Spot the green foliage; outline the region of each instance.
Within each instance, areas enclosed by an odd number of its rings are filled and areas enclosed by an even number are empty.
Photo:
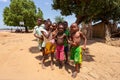
[[[56,24],[57,23],[66,21],[63,19],[65,18],[61,16],[56,16],[55,19]]]
[[[10,3],[9,7],[5,7],[3,14],[4,19],[4,23],[9,26],[20,26],[19,22],[22,21],[24,22],[24,25],[25,27],[30,26],[28,27],[33,28],[35,26],[36,22],[36,20],[38,17],[43,19],[43,14],[41,10],[40,9],[39,7],[37,11],[36,8],[36,7],[33,1],[31,0],[11,0]]]
[[[38,11],[36,15],[37,18],[42,18],[43,20],[43,13],[41,9],[39,8],[38,7]]]
[[[69,15],[75,14],[77,19],[76,21],[78,24],[83,21],[87,22],[91,20],[96,21],[101,20],[105,21],[103,20],[109,20],[111,19],[116,20],[120,20],[120,0],[53,0],[53,4],[52,5],[53,9],[58,10],[60,10],[62,15],[68,16]]]

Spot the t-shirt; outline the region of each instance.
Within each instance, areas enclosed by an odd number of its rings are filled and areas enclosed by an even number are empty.
[[[41,31],[43,31],[47,33],[48,32],[44,29],[44,25],[40,25],[42,26],[35,26],[34,29],[33,33],[38,35],[40,38],[42,35]],[[42,40],[38,39],[37,39],[39,43],[44,42]]]
[[[45,31],[46,32],[45,28],[44,30],[44,25],[40,25],[42,26],[35,26],[34,29],[33,33],[39,35],[37,36],[41,36],[42,35],[41,31]]]
[[[67,37],[71,34],[70,33],[68,29],[66,29],[64,33],[65,33]],[[68,46],[67,39],[66,41],[65,39],[64,44],[65,47]]]

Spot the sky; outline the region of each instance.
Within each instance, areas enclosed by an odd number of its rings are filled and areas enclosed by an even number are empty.
[[[50,18],[53,23],[55,20],[54,18],[57,16],[60,16],[61,15],[59,10],[55,11],[57,10],[53,10],[51,4],[52,4],[52,0],[33,0],[36,6],[37,7],[38,7],[42,10],[44,19],[46,19]],[[10,0],[0,0],[0,28],[3,28],[4,26],[4,28],[8,26],[4,25],[3,18],[3,12],[4,8],[9,6],[10,2]],[[69,26],[74,22],[75,22],[76,19],[74,15],[70,15],[72,16],[63,16],[66,21],[68,21]]]

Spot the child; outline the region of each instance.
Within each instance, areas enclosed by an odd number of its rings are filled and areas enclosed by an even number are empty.
[[[68,51],[69,49],[67,40],[64,41],[64,46],[65,58],[66,58],[65,63],[68,64]],[[68,28],[68,24],[67,21],[64,21],[64,33],[66,34],[67,38],[69,37],[70,33]]]
[[[54,35],[53,33],[56,29],[57,28],[53,28],[50,21],[47,20],[45,24],[46,30],[49,32],[47,34],[43,32],[42,33],[45,40],[45,47],[44,52],[45,50],[44,58],[42,64],[42,68],[44,69],[45,56],[48,56],[46,55],[51,54],[51,69],[53,70],[54,69],[53,66],[53,59],[55,50],[55,46]]]
[[[42,23],[42,19],[38,18],[37,20],[37,24],[34,28],[34,32],[33,30],[34,35],[37,39],[38,43],[38,47],[40,51],[43,51],[42,56],[44,56],[44,52],[43,49],[44,45],[43,44],[44,42],[43,37],[41,31],[47,32],[46,31],[44,28],[44,25]]]
[[[34,35],[37,39],[38,43],[38,47],[40,51],[42,48],[42,43],[43,39],[42,39],[40,30],[41,30],[42,19],[37,18],[39,19],[37,19],[37,24],[34,28],[34,32],[33,30]]]
[[[63,23],[59,23],[58,26],[58,32],[56,36],[56,58],[59,62],[61,69],[63,65],[64,55],[64,41],[66,38],[66,34],[64,32],[64,24]]]
[[[57,32],[57,26],[58,28],[57,23],[53,23],[51,27],[53,34],[56,34]]]
[[[70,53],[71,51],[70,59],[73,60],[74,60],[75,66],[75,72],[73,72],[72,77],[75,78],[76,77],[78,72],[78,67],[80,63],[81,65],[82,59],[82,48],[80,46],[81,38],[85,39],[84,40],[84,45],[83,49],[87,48],[86,47],[86,43],[87,39],[86,38],[82,33],[82,32],[79,31],[79,28],[77,24],[75,23],[73,23],[70,27],[70,35],[71,33],[70,38],[72,39],[67,41],[70,43],[71,47]]]

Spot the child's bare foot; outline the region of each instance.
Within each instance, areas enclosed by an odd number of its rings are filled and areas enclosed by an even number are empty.
[[[59,65],[59,69],[62,69],[64,67],[61,65]]]
[[[59,69],[62,69],[63,68],[63,64],[60,60],[59,65]]]
[[[77,71],[76,71],[72,73],[72,77],[75,78],[76,78],[77,74]]]
[[[53,64],[51,64],[51,70],[54,70]]]
[[[45,69],[45,66],[42,62],[42,69]]]
[[[67,61],[64,62],[66,63],[64,64],[69,65],[69,62]]]

